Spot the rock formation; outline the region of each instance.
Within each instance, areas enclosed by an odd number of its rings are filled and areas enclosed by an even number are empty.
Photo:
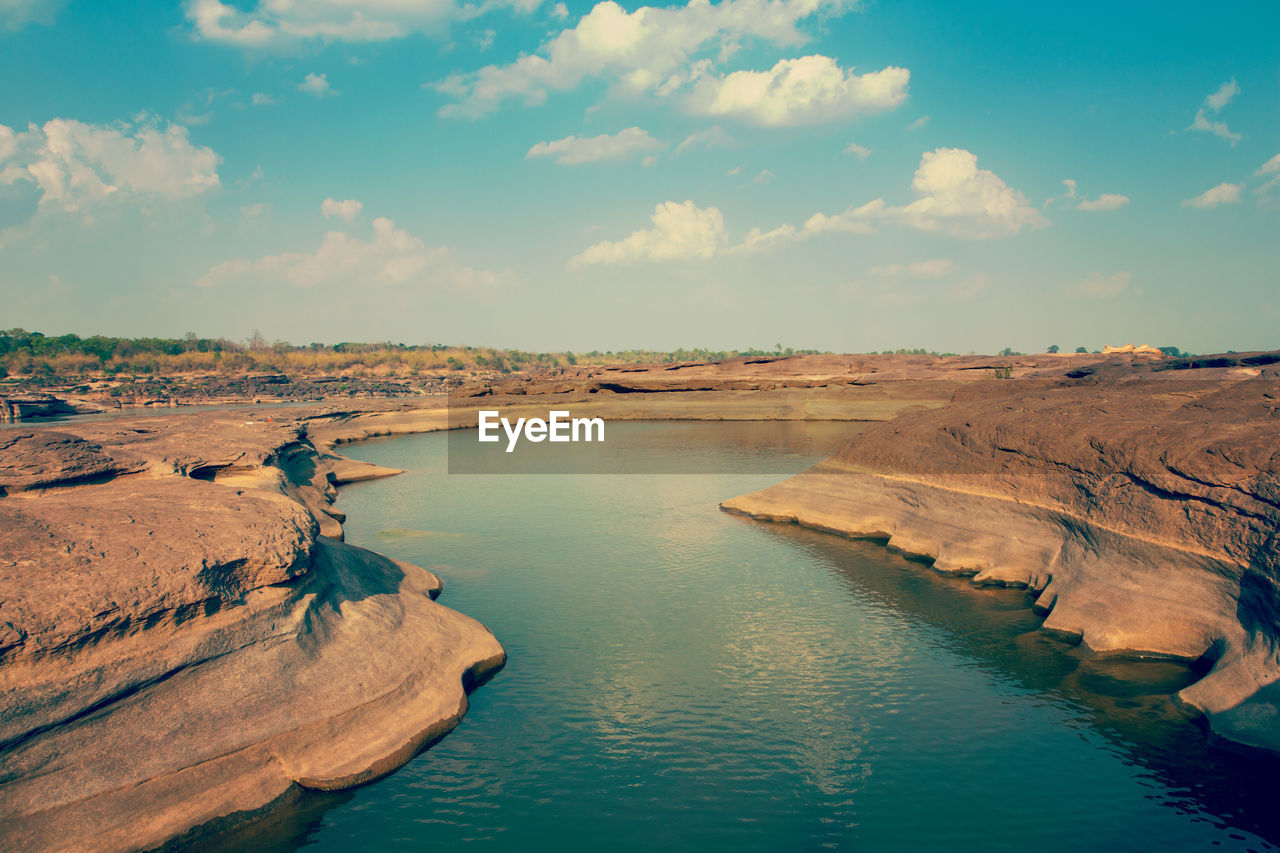
[[[483,625],[433,602],[441,583],[429,572],[341,542],[341,514],[330,507],[334,482],[395,473],[319,452],[306,435],[306,421],[265,422],[245,413],[222,412],[0,432],[0,714],[0,848],[31,850],[117,850],[153,847],[198,828],[232,826],[303,788],[334,789],[356,785],[392,771],[453,727],[466,709],[466,692],[502,665],[505,653]]]
[[[1045,617],[1043,627],[1100,652],[1212,662],[1209,674],[1180,693],[1181,700],[1204,713],[1213,731],[1237,743],[1280,750],[1280,450],[1280,373],[1271,354],[1226,358],[1223,367],[1127,362],[1044,378],[967,384],[946,407],[914,412],[866,428],[831,459],[777,486],[725,502],[722,508],[761,519],[792,522],[845,535],[886,539],[892,547],[929,558],[938,571],[972,575],[974,583],[1026,586]]]

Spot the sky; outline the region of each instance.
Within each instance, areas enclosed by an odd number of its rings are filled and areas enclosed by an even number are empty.
[[[702,0],[658,6],[543,0],[135,0],[0,0],[0,325],[55,333],[246,338],[257,329],[270,340],[432,342],[549,350],[812,348],[850,353],[913,347],[965,353],[1142,343],[1200,352],[1280,348],[1280,3],[954,3],[830,0]]]

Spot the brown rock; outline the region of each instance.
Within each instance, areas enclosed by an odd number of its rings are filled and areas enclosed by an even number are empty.
[[[392,771],[453,727],[466,709],[466,692],[503,664],[503,649],[483,625],[434,603],[441,583],[426,571],[320,535],[321,528],[341,536],[331,480],[355,476],[338,457],[315,451],[301,421],[263,422],[237,412],[68,426],[78,434],[27,431],[3,435],[0,471],[10,492],[0,503],[0,848],[31,850],[122,850],[154,847],[202,827],[232,824],[301,788],[334,789],[359,784]]]
[[[1280,677],[1274,650],[1280,634],[1280,435],[1280,375],[1233,368],[1125,372],[1106,379],[997,381],[966,386],[947,407],[909,413],[861,432],[837,456],[780,485],[725,502],[725,510],[857,536],[886,538],[891,546],[933,559],[936,570],[973,575],[974,583],[1027,586],[1047,616],[1044,626],[1100,652],[1214,660],[1212,672],[1179,694],[1185,702],[1204,711],[1218,734],[1251,745],[1280,749],[1280,716],[1269,686]]]

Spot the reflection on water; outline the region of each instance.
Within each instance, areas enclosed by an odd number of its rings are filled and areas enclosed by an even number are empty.
[[[395,439],[354,448],[361,459],[410,469],[403,477],[343,489],[349,540],[428,567],[447,581],[441,601],[485,621],[509,650],[507,668],[472,696],[472,709],[456,731],[394,775],[333,802],[311,800],[277,811],[271,830],[245,829],[231,846],[388,849],[467,843],[489,849],[695,849],[934,848],[985,850],[1172,849],[1269,849],[1280,833],[1267,800],[1276,763],[1217,750],[1168,697],[1195,675],[1175,664],[1098,660],[1043,634],[1023,592],[974,588],[870,544],[719,513],[718,501],[778,480],[765,461],[756,473],[689,476],[446,476],[446,438],[437,435]],[[774,453],[769,426],[684,424],[698,440],[677,440],[669,424],[635,425],[670,467],[713,452],[719,434],[727,458]],[[834,449],[835,433],[789,458],[798,471]]]

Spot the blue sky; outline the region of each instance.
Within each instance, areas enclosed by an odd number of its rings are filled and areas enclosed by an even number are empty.
[[[560,349],[790,346],[852,352],[913,346],[962,352],[1147,342],[1202,352],[1280,347],[1280,7],[1275,4],[1051,4],[724,0],[652,7],[529,0],[259,0],[125,3],[0,0],[0,326],[86,334],[247,336],[252,329],[288,341],[389,340]]]

